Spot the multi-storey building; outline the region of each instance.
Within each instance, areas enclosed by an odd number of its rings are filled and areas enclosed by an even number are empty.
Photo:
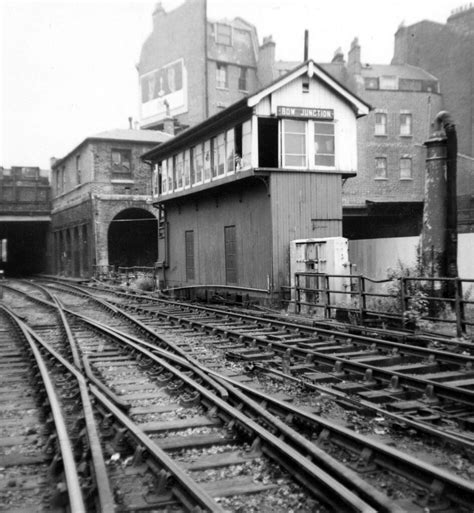
[[[423,68],[438,77],[443,98],[443,107],[450,112],[456,126],[459,152],[458,165],[458,226],[461,233],[474,232],[474,117],[474,4],[470,3],[453,11],[445,24],[424,20],[409,26],[400,26],[395,35],[395,49],[392,64],[410,64],[423,67]]]
[[[137,67],[140,81],[140,124],[142,128],[162,129],[167,119],[173,118],[177,129],[193,125],[222,110],[258,88],[261,80],[266,80],[265,70],[270,68],[274,43],[268,38],[259,49],[256,28],[241,18],[219,20],[215,21],[208,19],[206,9],[206,0],[189,0],[167,13],[159,2],[153,13],[153,30],[143,45]]]
[[[47,262],[47,241],[50,222],[50,193],[49,172],[36,167],[13,167],[9,170],[0,166],[0,269],[8,275],[38,273],[46,270]]]
[[[391,237],[418,236],[421,230],[424,192],[425,153],[423,144],[430,136],[432,119],[443,108],[437,78],[419,67],[406,64],[402,65],[364,64],[361,59],[361,48],[356,38],[351,46],[346,64],[338,51],[333,62],[323,67],[347,82],[349,87],[372,106],[370,114],[358,122],[358,175],[346,182],[343,189],[344,221],[344,234],[351,239],[369,239]]]
[[[152,266],[157,257],[157,226],[156,211],[150,205],[151,190],[149,167],[139,159],[145,151],[172,137],[160,131],[118,129],[100,133],[87,138],[62,159],[52,159],[52,184],[53,188],[52,211],[52,272],[74,276],[86,276],[91,274],[94,266]]]

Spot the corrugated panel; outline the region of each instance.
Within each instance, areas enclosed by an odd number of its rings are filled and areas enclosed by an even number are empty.
[[[324,174],[288,172],[289,173],[274,173],[271,178],[271,199],[272,209],[274,270],[275,284],[280,286],[289,284],[289,242],[294,239],[342,236],[342,221],[341,176],[328,173]]]

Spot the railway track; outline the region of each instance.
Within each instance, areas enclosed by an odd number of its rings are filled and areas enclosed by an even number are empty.
[[[297,505],[299,511],[402,511],[394,505],[390,505],[381,494],[361,483],[357,487],[346,477],[346,482],[367,498],[375,507],[360,499],[356,493],[337,481],[314,463],[307,459],[269,431],[178,370],[137,346],[110,331],[104,332],[104,325],[67,311],[66,316],[74,318],[72,323],[66,323],[65,331],[72,335],[86,364],[86,372],[95,386],[100,383],[101,392],[117,403],[118,407],[127,411],[128,421],[134,423],[139,431],[150,438],[153,444],[171,454],[181,469],[192,475],[199,486],[208,494],[218,498],[224,508],[233,511],[243,508],[247,511],[287,510],[289,501]],[[127,437],[119,429],[113,437],[120,460],[138,461],[137,448],[130,454]],[[131,498],[129,493],[121,497],[125,503]],[[37,304],[45,303],[44,299],[36,298]],[[126,488],[114,486],[114,490],[122,490]],[[148,363],[144,362],[144,355],[148,357]],[[129,469],[128,476],[134,473]]]
[[[394,454],[387,448],[379,447],[372,442],[367,449],[367,440],[362,440],[353,433],[338,429],[328,423],[323,423],[322,419],[305,415],[298,409],[291,411],[280,406],[275,406],[276,402],[267,396],[264,400],[257,396],[258,401],[263,401],[267,405],[272,403],[271,410],[296,428],[302,433],[327,450],[326,454],[332,454],[355,469],[366,473],[372,471],[372,481],[376,481],[374,474],[380,475],[380,470],[390,474],[391,488],[410,488],[403,481],[418,476],[413,482],[417,485],[409,492],[405,493],[405,503],[416,504],[420,507],[428,507],[443,500],[449,500],[450,507],[456,503],[461,509],[469,502],[465,500],[466,495],[460,492],[459,483],[455,477],[434,471],[429,465],[425,466],[408,458],[402,458],[403,462],[399,460],[400,454]],[[114,312],[114,325],[124,329],[133,339],[132,331],[128,322],[124,325],[124,318]],[[174,326],[169,323],[159,322],[161,329],[167,330],[170,324],[175,337],[183,337],[182,330],[179,324]],[[90,310],[97,315],[103,315],[95,302],[95,307],[88,305]],[[291,442],[302,451],[307,450],[304,446],[304,442]],[[87,309],[85,305],[91,299],[83,300],[79,310],[83,312]],[[139,333],[150,335],[145,326],[140,324]],[[397,479],[392,475],[401,476],[402,481],[397,484]],[[441,488],[436,484],[440,482],[448,483]],[[193,336],[194,331],[188,329],[188,336]],[[387,482],[382,479],[381,486],[387,486]],[[211,338],[219,340],[214,334]],[[252,395],[248,389],[245,394]],[[261,420],[264,425],[268,422]],[[178,346],[179,351],[184,354]],[[241,403],[237,404],[242,408]]]
[[[73,443],[68,430],[69,418],[62,414],[61,402],[67,401],[64,388],[48,375],[46,363],[31,336],[4,307],[0,306],[0,408],[1,412],[0,423],[1,428],[0,443],[0,510],[13,512],[34,511],[62,512],[71,511],[79,513],[86,511],[81,489],[85,482],[74,460]]]
[[[435,435],[448,438],[456,430],[450,441],[474,442],[472,431],[474,427],[474,393],[473,344],[459,341],[454,343],[435,341],[430,344],[427,339],[394,341],[331,330],[257,318],[253,315],[167,301],[146,299],[146,304],[140,303],[144,298],[137,298],[134,303],[116,303],[134,313],[146,326],[165,323],[184,334],[189,329],[217,336],[216,348],[225,352],[226,357],[252,364],[262,372],[283,373],[308,386],[330,390],[340,398],[350,402],[354,396],[366,408],[372,408],[376,413],[383,409],[396,420],[403,418],[413,427]],[[112,294],[106,291],[105,296],[111,299]],[[194,343],[193,350],[198,351]]]

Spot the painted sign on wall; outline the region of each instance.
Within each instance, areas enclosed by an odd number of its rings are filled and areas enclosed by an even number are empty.
[[[308,119],[326,120],[330,121],[334,120],[334,110],[332,109],[317,108],[299,107],[281,106],[277,106],[277,115],[283,117],[301,118]]]
[[[146,125],[187,111],[187,76],[183,58],[140,76],[141,97],[140,110],[141,126]]]

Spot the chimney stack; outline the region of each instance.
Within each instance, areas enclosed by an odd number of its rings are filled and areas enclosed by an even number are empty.
[[[361,65],[361,48],[359,44],[358,38],[354,38],[354,40],[352,41],[350,50],[348,54],[348,70],[350,74],[360,74],[362,66]]]

